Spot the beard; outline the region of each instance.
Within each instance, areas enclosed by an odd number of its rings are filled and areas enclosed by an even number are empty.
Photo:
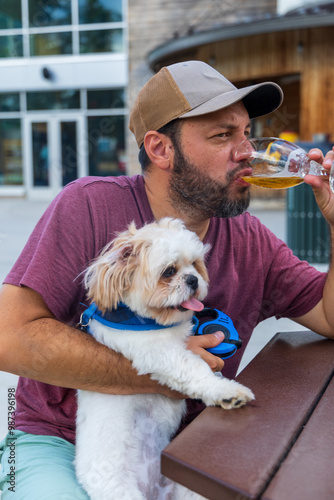
[[[174,167],[171,173],[169,185],[169,200],[173,207],[180,213],[185,213],[190,216],[196,218],[207,218],[216,217],[225,218],[237,216],[241,214],[248,208],[250,200],[249,186],[241,188],[238,195],[232,196],[230,186],[232,181],[240,169],[240,166],[229,172],[226,177],[226,181],[223,185],[213,180],[185,158],[178,144],[174,144],[175,155],[174,158]]]

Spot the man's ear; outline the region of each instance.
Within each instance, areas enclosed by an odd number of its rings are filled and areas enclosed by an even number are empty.
[[[148,131],[145,136],[144,140],[144,144],[146,152],[152,163],[156,165],[160,168],[166,170],[171,167],[174,155],[174,150],[173,145],[169,137],[164,134],[160,133],[156,131]]]

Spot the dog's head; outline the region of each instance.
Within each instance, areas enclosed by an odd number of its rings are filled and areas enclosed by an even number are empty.
[[[202,243],[196,234],[186,229],[182,222],[177,219],[165,218],[147,225],[137,230],[133,222],[127,230],[119,234],[114,241],[103,250],[99,258],[94,261],[88,268],[85,275],[85,282],[88,298],[96,303],[99,309],[104,312],[108,309],[115,309],[118,303],[122,302],[138,315],[154,319],[159,323],[165,325],[188,319],[192,316],[194,310],[201,310],[201,305],[199,301],[204,299],[207,293],[208,283],[208,276],[204,262],[204,255],[211,246]]]

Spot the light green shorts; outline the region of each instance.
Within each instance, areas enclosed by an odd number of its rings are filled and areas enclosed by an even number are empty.
[[[57,437],[28,434],[20,431],[14,431],[13,435],[8,434],[0,444],[0,455],[1,461],[0,482],[1,500],[89,500],[88,496],[79,485],[76,479],[73,462],[75,451],[75,446],[63,439]]]

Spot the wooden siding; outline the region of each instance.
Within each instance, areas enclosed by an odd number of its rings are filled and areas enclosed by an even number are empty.
[[[282,109],[286,115],[296,115],[296,111],[299,107],[299,118],[298,131],[300,140],[311,141],[314,134],[320,133],[327,134],[332,142],[334,141],[334,39],[333,27],[317,28],[280,32],[257,35],[209,44],[201,47],[197,51],[197,58],[208,62],[215,61],[215,68],[240,87],[246,82],[255,82],[270,79],[279,83],[284,81],[284,77],[294,75],[300,75],[300,96],[295,94],[300,101],[297,107],[292,95],[286,95],[285,105]]]

